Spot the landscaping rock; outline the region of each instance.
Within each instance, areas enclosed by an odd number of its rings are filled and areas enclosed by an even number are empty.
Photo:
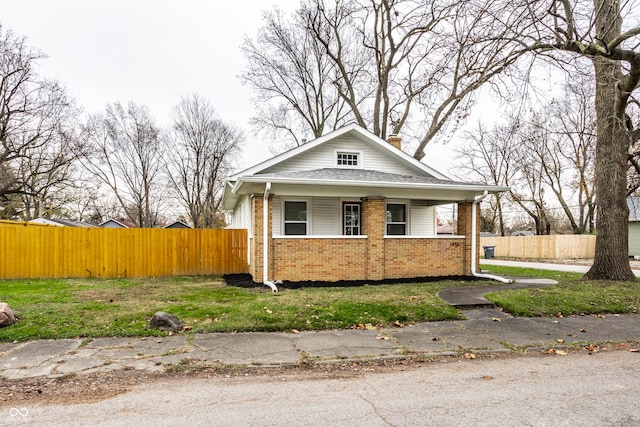
[[[151,319],[149,327],[153,329],[164,329],[169,330],[178,331],[182,330],[182,325],[178,318],[174,315],[164,312],[156,312]]]
[[[15,316],[10,306],[6,303],[0,302],[0,327],[10,326],[16,322]]]

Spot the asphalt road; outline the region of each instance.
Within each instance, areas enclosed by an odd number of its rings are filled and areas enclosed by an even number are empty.
[[[281,376],[256,376],[204,379],[177,378],[139,385],[128,393],[90,404],[0,408],[1,425],[81,426],[252,426],[431,426],[628,426],[640,424],[640,353],[617,350],[591,354],[581,351],[565,355],[545,355],[451,360],[447,362],[436,362],[403,370],[395,369],[384,372],[361,372],[329,375],[325,378],[301,374]]]

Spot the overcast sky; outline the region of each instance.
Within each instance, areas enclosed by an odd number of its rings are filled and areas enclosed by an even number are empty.
[[[87,113],[102,111],[108,103],[133,101],[147,105],[159,124],[167,126],[172,108],[177,104],[181,95],[196,92],[208,99],[225,121],[231,122],[245,130],[247,140],[242,158],[242,168],[267,159],[270,155],[267,142],[259,141],[250,130],[249,120],[253,113],[250,90],[242,85],[238,76],[246,66],[240,48],[245,36],[254,37],[262,23],[262,12],[276,4],[284,11],[293,11],[300,0],[250,0],[236,1],[176,0],[111,0],[107,1],[79,0],[0,0],[0,24],[27,38],[27,44],[44,52],[49,57],[42,61],[38,69],[41,75],[59,80]],[[446,173],[442,159],[451,159],[451,147],[428,145],[425,162]]]

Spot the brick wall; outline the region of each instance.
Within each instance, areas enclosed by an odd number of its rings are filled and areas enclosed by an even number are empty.
[[[367,242],[366,259],[365,267],[366,271],[365,276],[361,279],[372,280],[381,280],[385,278],[385,243],[384,239],[385,227],[385,200],[382,198],[371,197],[363,200],[362,209],[363,234],[368,236]]]
[[[386,238],[385,243],[385,278],[402,278],[421,277],[466,275],[466,268],[460,261],[464,257],[465,243],[466,239],[454,238]]]
[[[476,235],[472,236],[472,208],[473,204],[470,202],[458,204],[458,222],[457,224],[458,234],[464,234],[466,238],[465,241],[465,246],[463,254],[462,264],[465,266],[464,275],[471,275],[471,255],[472,237],[476,238],[476,242],[479,242],[480,224],[479,203],[476,207]],[[476,247],[476,271],[479,271],[479,244]]]
[[[334,238],[279,238],[273,240],[273,260],[272,279],[279,280],[303,281],[307,280],[326,281],[351,280],[361,280],[366,278],[366,255],[367,239]]]

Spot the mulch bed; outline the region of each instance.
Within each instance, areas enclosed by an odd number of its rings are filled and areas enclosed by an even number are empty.
[[[482,280],[471,276],[448,276],[446,277],[424,277],[393,279],[387,279],[374,281],[368,280],[352,280],[330,281],[284,281],[275,285],[280,289],[296,289],[314,287],[347,287],[392,284],[433,282],[443,280],[470,281]],[[244,288],[253,288],[266,286],[264,284],[255,282],[250,274],[230,274],[222,276],[228,286],[232,286]]]

